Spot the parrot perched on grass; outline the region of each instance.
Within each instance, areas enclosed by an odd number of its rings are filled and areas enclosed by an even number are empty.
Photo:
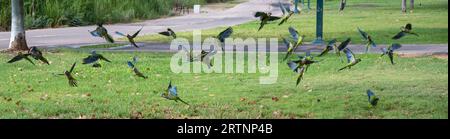
[[[354,53],[348,48],[346,48],[345,47],[344,52],[346,55],[348,61],[347,62],[348,64],[344,67],[338,70],[341,71],[348,68],[349,69],[350,69],[354,66],[361,62],[362,60],[355,57]]]
[[[255,17],[259,17],[260,19],[260,26],[258,30],[258,31],[262,30],[265,25],[269,23],[267,22],[274,21],[281,19],[280,17],[272,16],[272,13],[268,12],[269,13],[261,12],[256,12]]]
[[[291,11],[290,7],[288,4],[286,8],[280,1],[279,4],[283,14],[283,16],[280,23],[279,22],[279,26],[283,24],[288,21],[290,17],[294,14],[294,11]]]
[[[161,35],[168,36],[169,37],[173,37],[171,38],[176,39],[177,38],[176,34],[172,29],[168,28],[167,31],[161,32],[158,33]]]
[[[92,36],[96,37],[100,37],[104,38],[107,42],[112,43],[114,43],[115,42],[111,35],[109,35],[107,30],[104,26],[103,28],[103,24],[101,22],[96,29],[97,30],[91,31],[89,31]]]
[[[366,43],[366,47],[365,45],[366,48],[365,53],[368,53],[369,52],[371,47],[374,48],[378,47],[377,46],[372,37],[373,36],[371,36],[367,33],[362,30],[360,30],[362,29],[358,27],[358,29],[357,27],[358,31],[360,34],[362,38]]]
[[[375,93],[371,90],[367,90],[368,101],[369,103],[369,108],[376,107],[380,99],[379,97],[375,95]]]
[[[126,37],[131,44],[133,46],[137,48],[138,48],[140,47],[136,44],[134,39],[137,37],[142,30],[144,28],[141,28],[141,29],[137,31],[137,32],[132,35],[127,34],[126,36],[124,33],[122,33],[117,31],[115,32],[116,34],[121,36]]]
[[[285,38],[283,38],[284,43],[287,49],[287,53],[283,61],[286,61],[300,46],[303,45],[305,36],[300,36],[297,30],[296,31],[293,27],[289,27],[289,31],[292,39],[292,41],[289,40]]]
[[[392,65],[396,64],[394,62],[394,51],[401,48],[402,46],[401,44],[395,43],[393,44],[386,49],[387,48],[383,48],[381,49],[383,53],[381,56],[382,58],[384,55],[388,55],[389,58]]]
[[[406,26],[402,27],[401,26],[401,31],[392,38],[392,39],[397,40],[402,38],[408,35],[412,35],[419,36],[417,33],[413,32],[412,31],[413,27],[412,29],[412,24],[408,23]]]
[[[162,93],[161,96],[161,97],[165,98],[169,100],[173,100],[177,102],[179,101],[187,105],[189,105],[189,104],[181,99],[178,95],[178,91],[176,86],[173,86],[171,80],[169,84],[169,85],[166,91],[164,92],[166,93]]]

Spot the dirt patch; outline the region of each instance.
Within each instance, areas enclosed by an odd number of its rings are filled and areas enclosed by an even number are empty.
[[[442,59],[448,59],[448,54],[437,54],[432,56],[435,58]]]
[[[444,53],[430,54],[425,53],[423,54],[399,54],[399,57],[404,58],[415,58],[422,57],[431,56],[435,58],[442,59],[448,59],[448,53]]]

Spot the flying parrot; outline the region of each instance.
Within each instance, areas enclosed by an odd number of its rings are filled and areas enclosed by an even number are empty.
[[[260,26],[258,30],[258,31],[262,30],[265,25],[269,23],[267,22],[274,21],[281,19],[280,17],[272,16],[272,13],[268,12],[270,13],[260,12],[256,12],[255,17],[260,18]]]
[[[341,71],[348,68],[349,69],[350,69],[354,66],[361,62],[362,60],[355,57],[354,53],[348,48],[346,48],[344,49],[344,53],[345,53],[347,58],[347,62],[348,64],[344,67],[338,70]]]
[[[181,99],[178,95],[178,91],[176,86],[173,86],[171,80],[169,84],[169,85],[166,91],[164,92],[166,93],[162,93],[161,96],[161,97],[165,98],[169,100],[173,100],[177,102],[179,101],[187,105],[189,105],[189,104]]]
[[[283,17],[281,19],[281,23],[280,21],[279,26],[283,24],[288,21],[290,17],[294,14],[294,11],[291,11],[290,7],[288,4],[286,8],[280,1],[279,3],[281,11],[282,9]]]
[[[171,38],[176,39],[177,38],[176,34],[172,29],[168,28],[167,31],[161,32],[158,33],[161,35],[168,36],[169,37],[173,37]]]
[[[412,31],[413,27],[412,29],[412,24],[408,23],[406,26],[402,27],[401,26],[401,31],[392,38],[392,39],[397,40],[402,38],[408,35],[412,35],[419,36],[417,33],[413,32]]]
[[[358,27],[358,29],[357,27],[358,31],[360,34],[363,40],[366,42],[366,47],[365,45],[366,49],[365,52],[367,53],[369,52],[371,47],[374,48],[378,47],[377,46],[372,37],[367,33],[362,30]]]
[[[131,44],[133,46],[137,48],[138,48],[140,47],[136,44],[134,39],[138,36],[141,31],[142,31],[143,27],[141,29],[136,32],[132,35],[127,34],[126,36],[124,33],[122,33],[117,31],[115,32],[116,34],[121,36],[126,37]]]
[[[96,29],[97,30],[91,31],[89,31],[92,36],[97,37],[101,37],[103,38],[110,43],[114,43],[115,42],[113,38],[111,38],[113,37],[109,35],[107,30],[104,26],[103,28],[103,24],[101,22]]]
[[[401,48],[402,46],[401,44],[395,43],[393,44],[386,49],[387,48],[383,48],[381,49],[383,53],[381,56],[382,58],[384,55],[388,55],[388,56],[390,60],[392,65],[396,64],[394,62],[394,51]]]

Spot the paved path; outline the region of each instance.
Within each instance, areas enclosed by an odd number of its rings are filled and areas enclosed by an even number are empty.
[[[448,54],[448,44],[403,44],[401,49],[395,52],[403,55],[427,55],[444,54]],[[141,43],[142,47],[138,49],[130,46],[124,46],[112,48],[102,49],[100,50],[107,51],[128,51],[132,52],[136,51],[153,52],[177,52],[170,49],[170,44],[158,43]],[[301,52],[305,52],[306,50],[310,50],[313,52],[321,52],[324,48],[313,45],[308,45],[308,44],[301,47],[296,51]],[[349,45],[349,48],[355,53],[365,53],[365,47],[362,45]],[[370,53],[381,53],[380,48],[387,47],[387,45],[379,45],[378,48],[371,49]],[[278,48],[278,51],[282,52],[286,52],[286,49],[281,43]],[[251,48],[247,48],[243,51],[255,51],[256,48],[252,47]],[[226,47],[226,51],[238,51],[233,48],[227,49]],[[267,52],[270,48],[266,48]],[[243,50],[238,50],[241,51]]]
[[[119,31],[126,33],[127,32],[134,32],[144,25],[144,28],[141,34],[155,34],[158,32],[165,30],[169,27],[177,31],[191,31],[197,29],[207,29],[225,26],[231,26],[248,22],[256,19],[253,16],[256,11],[270,11],[277,15],[281,14],[277,4],[279,0],[248,0],[250,1],[239,4],[234,7],[221,12],[217,12],[198,14],[194,14],[183,16],[166,18],[162,19],[150,20],[138,23],[106,25],[106,27],[110,32]],[[105,42],[100,38],[94,38],[89,35],[88,30],[94,30],[96,26],[86,26],[84,27],[56,28],[57,29],[45,29],[31,30],[27,31],[27,39],[29,46],[43,46],[48,47],[71,46],[77,46],[95,44],[100,44]],[[0,32],[0,49],[6,49],[9,45],[10,32]],[[115,33],[112,37],[119,38]]]

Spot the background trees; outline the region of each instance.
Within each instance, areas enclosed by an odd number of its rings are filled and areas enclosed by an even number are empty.
[[[173,14],[172,9],[176,1],[182,2],[183,6],[190,7],[195,4],[204,4],[208,2],[219,2],[230,1],[228,0],[24,0],[25,27],[30,29],[51,27],[68,26],[77,26],[90,25],[99,22],[113,23],[120,22],[128,22],[140,20],[156,18]],[[10,10],[11,0],[0,0],[0,31],[10,30],[10,21],[11,15]]]
[[[11,35],[9,49],[12,50],[28,50],[26,39],[24,24],[24,1],[22,0],[11,0],[11,10],[12,8],[11,15]]]

